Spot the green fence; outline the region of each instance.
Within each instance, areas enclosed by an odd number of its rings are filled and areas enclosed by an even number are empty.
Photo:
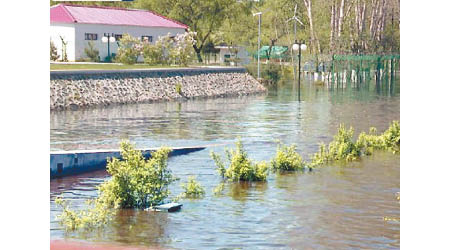
[[[356,76],[356,82],[360,82],[364,79],[368,79],[371,80],[374,76],[377,83],[387,80],[391,80],[392,81],[396,73],[399,69],[400,63],[400,55],[395,54],[387,55],[333,55],[331,61],[330,72],[331,82],[335,83],[339,86],[343,82],[355,81],[354,79],[348,79]]]

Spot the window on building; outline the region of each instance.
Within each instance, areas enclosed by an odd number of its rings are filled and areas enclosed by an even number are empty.
[[[98,35],[93,33],[85,33],[85,40],[96,40],[98,39]]]
[[[152,40],[152,36],[142,36],[141,40],[143,41],[150,42],[151,43],[153,39]]]
[[[115,34],[114,36],[116,40],[116,41],[120,41],[120,39],[121,39],[123,35],[121,34]]]

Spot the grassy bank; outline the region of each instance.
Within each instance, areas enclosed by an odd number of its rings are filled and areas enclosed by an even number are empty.
[[[50,70],[108,70],[129,69],[142,69],[163,68],[178,68],[182,66],[153,65],[141,64],[128,65],[112,64],[107,63],[103,64],[54,64],[50,63]]]

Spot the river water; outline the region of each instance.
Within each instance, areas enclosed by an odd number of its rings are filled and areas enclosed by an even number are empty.
[[[270,174],[267,183],[226,183],[223,195],[215,196],[211,190],[222,182],[208,153],[212,150],[223,154],[225,147],[231,147],[237,137],[241,137],[245,148],[252,159],[270,161],[276,152],[277,139],[286,144],[297,143],[300,154],[307,158],[316,151],[320,142],[329,143],[341,122],[353,126],[356,134],[375,126],[380,132],[388,128],[390,120],[400,120],[400,84],[397,78],[394,86],[377,86],[372,82],[342,89],[329,89],[304,81],[299,96],[296,84],[292,82],[283,82],[272,88],[265,95],[230,98],[209,99],[162,103],[128,105],[72,111],[51,112],[51,150],[117,148],[121,139],[129,139],[139,147],[184,146],[216,144],[205,150],[169,159],[169,167],[180,180],[170,186],[174,197],[181,192],[180,183],[186,181],[189,175],[195,175],[206,191],[206,197],[198,200],[183,200],[183,209],[179,212],[170,214],[129,210],[123,210],[107,228],[87,233],[65,233],[54,218],[60,211],[52,201],[58,195],[63,195],[76,208],[84,208],[84,200],[97,197],[96,186],[109,178],[105,170],[50,181],[51,223],[51,238],[132,246],[177,249],[203,249],[232,248],[259,249],[314,249],[369,248],[398,249],[400,244],[400,204],[395,195],[400,191],[400,156],[378,151],[373,155],[343,166],[327,166],[308,173]]]

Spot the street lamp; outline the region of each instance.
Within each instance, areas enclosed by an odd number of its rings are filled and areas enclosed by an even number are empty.
[[[258,47],[257,58],[258,62],[257,71],[257,78],[260,79],[260,45],[261,27],[261,18],[262,12],[257,12],[259,13],[253,13],[253,17],[254,16],[258,15],[259,18],[258,23]]]
[[[114,33],[104,33],[104,37],[102,37],[102,41],[103,43],[107,43],[108,53],[108,57],[107,57],[108,59],[104,61],[106,61],[111,62],[110,49],[110,43],[114,43],[115,41]]]
[[[307,49],[307,47],[302,40],[299,44],[296,39],[292,47],[294,51],[298,51],[298,55],[299,59],[298,82],[299,91],[300,91],[300,87],[301,69],[301,51]]]

